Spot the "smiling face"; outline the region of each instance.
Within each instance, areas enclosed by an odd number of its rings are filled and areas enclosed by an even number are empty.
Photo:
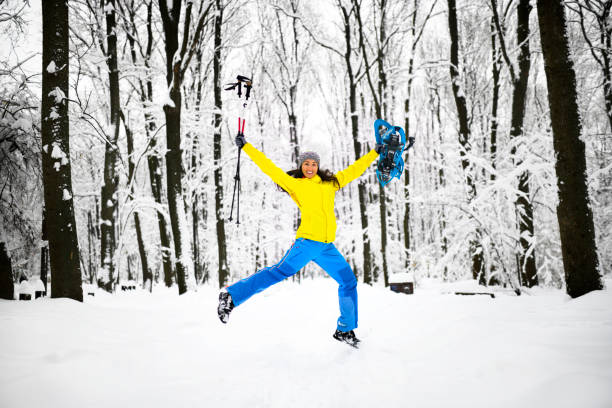
[[[304,176],[310,179],[316,175],[318,170],[318,165],[316,161],[311,159],[306,159],[302,164],[301,169]]]

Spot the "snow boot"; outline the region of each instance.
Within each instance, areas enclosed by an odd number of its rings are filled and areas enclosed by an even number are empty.
[[[219,318],[223,324],[227,323],[230,314],[234,307],[234,303],[230,294],[227,290],[223,289],[220,293],[219,298],[219,304],[217,309]]]
[[[341,342],[344,342],[351,346],[355,348],[359,348],[359,345],[360,341],[356,336],[353,330],[347,332],[343,332],[337,329],[333,335],[333,338]]]

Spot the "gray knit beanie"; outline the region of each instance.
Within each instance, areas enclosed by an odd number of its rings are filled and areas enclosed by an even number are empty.
[[[316,161],[318,168],[320,164],[320,156],[315,152],[311,151],[307,151],[300,154],[299,159],[299,166],[301,167],[305,160],[310,159]]]

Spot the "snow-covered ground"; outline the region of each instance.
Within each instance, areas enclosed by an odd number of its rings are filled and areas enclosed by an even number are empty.
[[[141,291],[111,295],[101,293],[87,298],[84,304],[64,299],[0,302],[0,406],[5,407],[365,407],[582,407],[612,407],[612,291],[599,291],[571,301],[563,292],[538,289],[519,297],[505,291],[494,299],[487,296],[457,296],[448,293],[472,283],[448,285],[425,283],[412,295],[395,294],[381,288],[359,286],[361,349],[355,350],[332,339],[337,313],[336,284],[323,278],[298,284],[286,281],[256,296],[233,311],[228,325],[221,325],[216,316],[217,291],[211,287],[179,297],[174,290],[159,289],[151,295]]]

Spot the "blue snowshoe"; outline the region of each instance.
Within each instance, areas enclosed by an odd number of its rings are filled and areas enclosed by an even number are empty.
[[[408,137],[409,144],[406,148],[406,137],[403,129],[398,126],[393,126],[381,119],[377,119],[374,124],[374,128],[377,144],[383,145],[383,149],[380,154],[376,172],[378,181],[383,187],[394,178],[400,178],[404,167],[404,161],[402,157],[402,153],[414,144],[414,138]]]

